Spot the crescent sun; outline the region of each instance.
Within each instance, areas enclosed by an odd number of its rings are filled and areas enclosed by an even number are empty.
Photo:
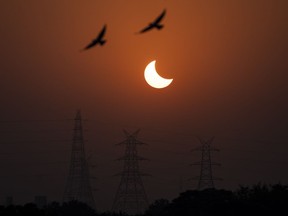
[[[147,83],[151,86],[155,88],[164,88],[170,85],[173,80],[174,79],[167,79],[160,76],[157,72],[155,68],[156,60],[155,60],[151,62],[146,66],[144,73],[144,76]]]

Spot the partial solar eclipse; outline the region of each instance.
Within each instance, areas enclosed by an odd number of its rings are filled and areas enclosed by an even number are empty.
[[[144,76],[147,83],[151,86],[155,88],[161,89],[159,88],[164,88],[170,85],[173,80],[174,79],[167,79],[160,76],[157,72],[155,68],[155,66],[156,60],[155,60],[151,62],[146,66],[144,73]]]

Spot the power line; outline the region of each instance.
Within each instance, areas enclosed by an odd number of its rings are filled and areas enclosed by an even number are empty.
[[[145,160],[145,158],[138,156],[137,145],[145,144],[140,141],[136,139],[139,132],[139,130],[130,135],[126,130],[124,132],[126,136],[126,140],[118,144],[119,145],[123,144],[126,145],[125,154],[124,156],[118,159],[119,160],[124,161],[123,171],[119,174],[121,177],[120,183],[116,194],[112,208],[112,211],[116,212],[120,212],[134,215],[143,213],[148,206],[148,200],[141,177],[148,174],[141,173],[139,169],[139,160]]]
[[[211,138],[207,140],[204,140],[200,138],[199,139],[202,145],[192,150],[193,151],[201,151],[202,153],[202,157],[200,162],[197,162],[190,165],[197,165],[201,167],[200,172],[200,176],[192,179],[197,180],[198,180],[198,190],[199,190],[207,188],[214,188],[214,180],[220,180],[220,178],[217,178],[213,177],[212,172],[212,166],[217,165],[219,166],[220,164],[211,161],[211,152],[214,151],[218,151],[220,150],[216,148],[212,148],[211,145],[214,139],[214,137]]]
[[[78,110],[76,114],[75,121],[74,133],[72,147],[71,155],[71,159],[69,173],[66,187],[64,192],[63,201],[67,202],[70,201],[75,200],[83,202],[93,208],[95,207],[95,204],[91,186],[90,181],[89,168],[85,154],[84,143],[83,133],[82,126],[82,122],[80,110]]]

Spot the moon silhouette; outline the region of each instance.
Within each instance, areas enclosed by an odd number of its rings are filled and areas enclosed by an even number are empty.
[[[159,88],[164,88],[170,85],[173,80],[174,79],[167,79],[160,76],[157,72],[155,68],[155,66],[156,60],[155,60],[151,62],[146,66],[144,73],[144,76],[147,83],[151,86],[155,88],[161,89]]]

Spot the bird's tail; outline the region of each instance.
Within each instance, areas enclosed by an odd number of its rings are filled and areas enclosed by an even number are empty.
[[[106,40],[100,40],[99,42],[102,47],[106,42]]]
[[[165,26],[163,25],[158,24],[154,26],[159,30],[163,28]]]

